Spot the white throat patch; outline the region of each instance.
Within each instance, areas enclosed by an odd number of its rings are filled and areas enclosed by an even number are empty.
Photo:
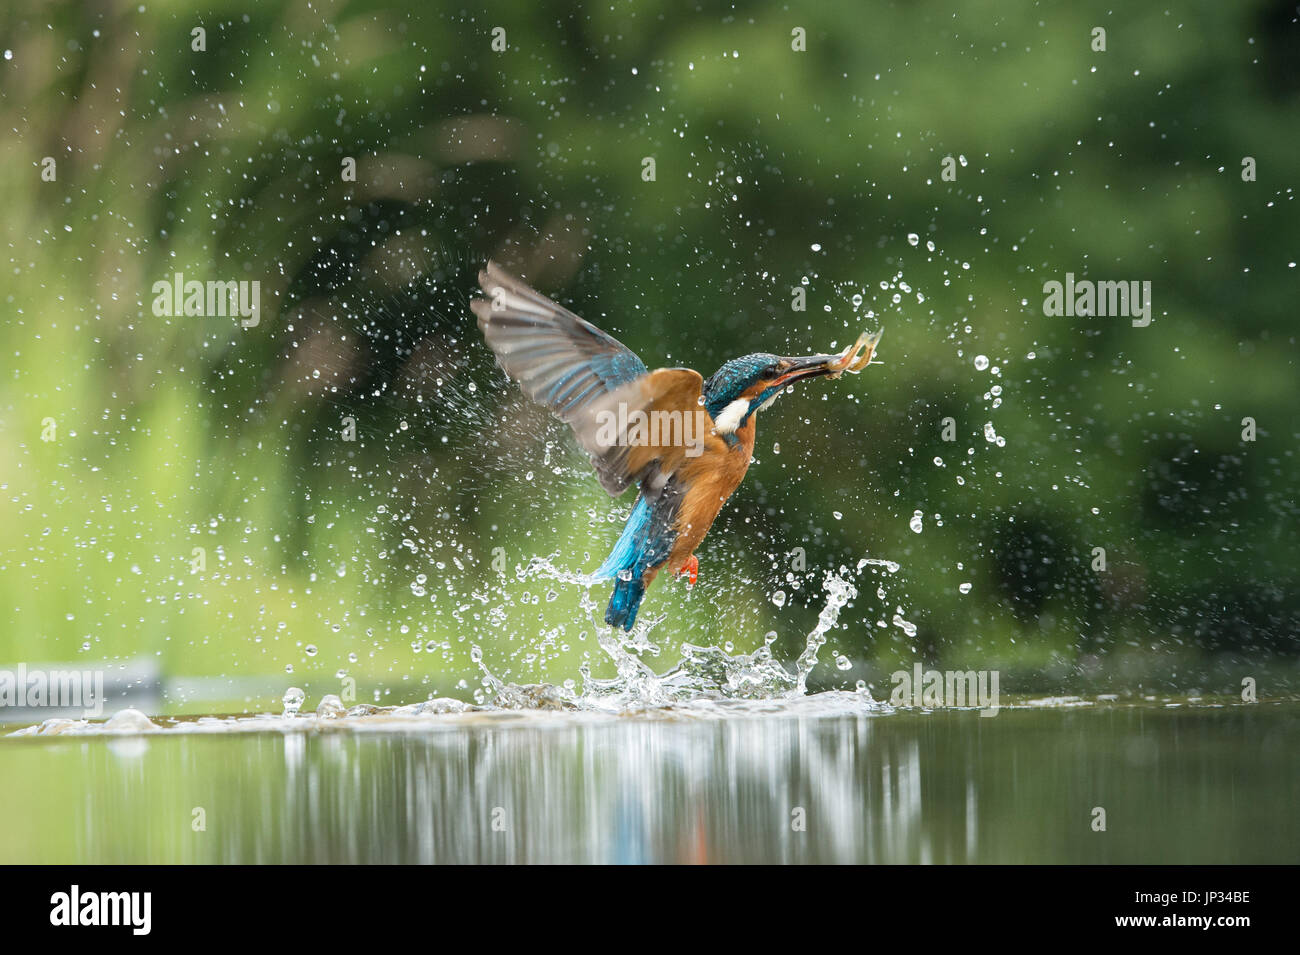
[[[750,402],[746,399],[737,399],[727,405],[715,419],[716,430],[721,434],[730,434],[735,432],[748,412]]]

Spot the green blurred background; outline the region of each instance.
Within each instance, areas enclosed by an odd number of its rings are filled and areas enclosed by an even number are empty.
[[[636,350],[650,366],[686,364],[705,372],[744,352],[806,353],[843,347],[863,328],[885,327],[880,367],[798,390],[761,416],[755,465],[702,547],[695,591],[660,580],[645,603],[663,668],[683,641],[752,651],[773,631],[777,656],[793,661],[823,604],[823,575],[868,557],[900,565],[857,572],[858,595],[831,634],[818,685],[868,683],[887,697],[890,672],[912,664],[1003,670],[1002,692],[1235,693],[1250,675],[1264,696],[1294,692],[1300,591],[1295,494],[1300,40],[1294,3],[1275,1],[1119,8],[1093,3],[664,3],[424,5],[374,3],[20,3],[0,10],[4,265],[0,392],[0,664],[144,667],[166,711],[269,709],[291,683],[313,700],[356,680],[358,702],[397,703],[482,692],[472,647],[498,677],[555,683],[608,672],[578,587],[525,570],[536,556],[574,574],[595,568],[632,500],[608,501],[563,427],[524,402],[494,367],[465,306],[481,261],[492,255]],[[261,323],[154,315],[152,285],[179,272],[188,279],[261,282]],[[1043,283],[1078,278],[1152,282],[1153,322],[1043,316]]]

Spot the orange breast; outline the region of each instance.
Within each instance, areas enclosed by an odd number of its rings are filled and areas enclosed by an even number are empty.
[[[756,435],[755,416],[751,415],[747,422],[735,432],[737,443],[731,446],[722,436],[710,434],[706,439],[704,453],[694,458],[687,458],[677,474],[687,490],[679,509],[675,527],[678,536],[665,564],[671,573],[677,571],[690,557],[706,535],[725,502],[740,484],[750,464]]]

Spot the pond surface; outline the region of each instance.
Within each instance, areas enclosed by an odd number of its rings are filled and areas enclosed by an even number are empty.
[[[512,862],[1293,863],[1300,861],[1300,703],[1224,705],[1060,701],[1002,709],[993,719],[968,710],[893,711],[804,702],[780,713],[740,708],[630,716],[502,711],[325,722],[311,717],[203,725],[162,723],[166,731],[139,735],[35,736],[0,739],[0,862],[179,863]],[[1098,807],[1105,810],[1105,831],[1094,831]]]

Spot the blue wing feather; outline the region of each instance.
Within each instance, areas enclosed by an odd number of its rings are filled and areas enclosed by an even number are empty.
[[[484,296],[470,302],[482,333],[504,371],[519,383],[524,393],[571,425],[591,456],[602,486],[612,495],[620,494],[639,476],[626,473],[624,456],[617,449],[593,445],[591,424],[596,417],[595,403],[648,373],[646,365],[636,354],[608,334],[540,294],[490,261],[478,277]]]
[[[572,414],[579,409],[569,394],[577,385],[585,385],[580,393],[589,398],[612,391],[648,372],[646,365],[637,355],[613,337],[540,294],[490,261],[478,279],[486,296],[471,303],[485,337],[506,373],[519,382],[530,398],[558,413]]]

